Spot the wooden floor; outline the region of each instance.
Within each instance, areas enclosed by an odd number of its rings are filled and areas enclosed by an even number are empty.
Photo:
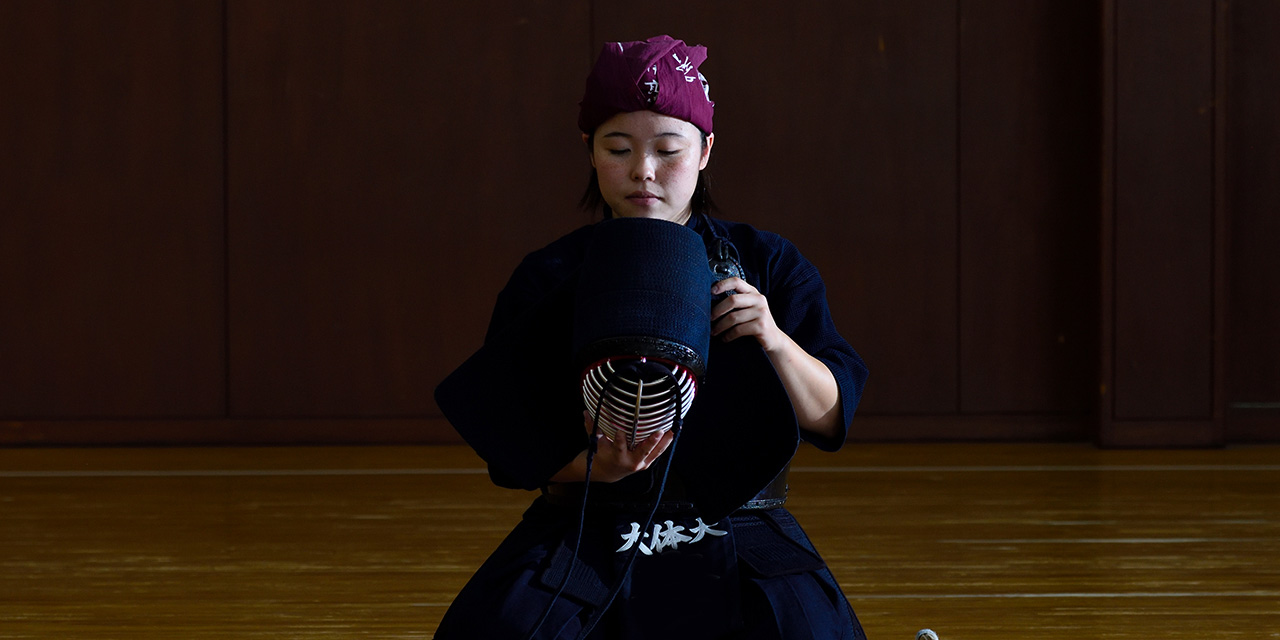
[[[394,448],[0,449],[0,638],[429,638],[455,592],[516,522],[531,495],[492,488],[473,454],[459,447]],[[930,626],[943,640],[1280,638],[1280,446],[1204,451],[1099,451],[1087,445],[855,445],[834,456],[803,449],[792,474],[792,508],[828,561],[873,640],[912,640],[917,629]]]

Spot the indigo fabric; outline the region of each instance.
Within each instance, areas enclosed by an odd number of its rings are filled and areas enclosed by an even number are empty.
[[[711,341],[706,375],[672,458],[671,487],[696,508],[690,513],[658,513],[652,530],[629,535],[648,513],[588,509],[578,554],[569,553],[578,524],[578,510],[537,498],[520,523],[459,594],[438,629],[436,638],[525,637],[553,603],[537,638],[574,638],[593,614],[604,615],[590,638],[693,637],[744,639],[783,638],[861,639],[864,634],[841,590],[801,528],[786,510],[738,511],[788,464],[802,437],[826,451],[840,448],[861,396],[868,371],[859,356],[834,328],[819,272],[787,239],[746,225],[694,215],[687,226],[709,244],[719,237],[731,240],[741,257],[745,279],[766,296],[778,327],[831,370],[839,387],[843,415],[838,435],[828,439],[800,432],[789,398],[766,355],[755,340]],[[498,297],[484,346],[436,389],[436,400],[449,421],[488,464],[492,481],[501,486],[537,490],[587,446],[573,354],[573,310],[589,248],[604,222],[578,229],[524,258]],[[613,497],[642,504],[651,495],[661,459],[649,469],[605,486]],[[529,378],[526,387],[495,397],[494,379]],[[632,573],[623,576],[619,564],[645,540],[653,553],[637,555]],[[604,593],[618,584],[621,596],[603,613]],[[563,595],[552,597],[563,576],[570,576]]]
[[[700,236],[686,226],[660,219],[634,218],[614,218],[595,224],[591,245],[585,254],[575,300],[573,351],[583,365],[590,364],[590,346],[607,340],[639,337],[678,345],[696,354],[699,370],[706,364],[710,340],[711,287],[715,279],[708,265],[705,246]],[[606,357],[626,354],[603,353]]]

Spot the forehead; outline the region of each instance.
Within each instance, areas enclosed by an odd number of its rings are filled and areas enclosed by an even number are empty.
[[[700,135],[697,127],[687,121],[649,111],[620,112],[600,125],[595,132],[596,137],[654,138],[667,136],[697,139]]]

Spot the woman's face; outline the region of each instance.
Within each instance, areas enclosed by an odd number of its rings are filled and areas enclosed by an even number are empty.
[[[699,128],[686,121],[648,111],[618,113],[595,129],[590,161],[597,172],[600,190],[604,200],[617,216],[657,218],[684,224],[691,214],[691,202],[699,172],[707,166],[715,134],[709,135],[704,149]]]

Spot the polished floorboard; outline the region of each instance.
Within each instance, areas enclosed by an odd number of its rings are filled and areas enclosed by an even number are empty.
[[[463,447],[371,447],[0,449],[0,638],[430,638],[452,597],[519,518],[532,495],[492,487],[475,455]],[[1262,446],[1207,450],[1101,451],[1084,444],[854,444],[833,455],[802,448],[793,468],[790,506],[828,562],[873,640],[912,640],[918,628],[932,628],[942,640],[1280,638],[1280,446]]]

